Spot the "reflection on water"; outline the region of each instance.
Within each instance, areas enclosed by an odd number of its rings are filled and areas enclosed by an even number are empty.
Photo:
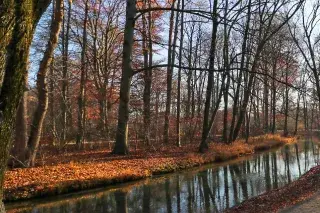
[[[319,162],[319,146],[311,141],[301,142],[301,143],[281,148],[275,151],[264,153],[229,165],[225,165],[215,168],[207,168],[201,171],[190,171],[162,177],[134,184],[127,184],[114,189],[110,189],[103,191],[96,191],[85,194],[59,197],[45,201],[39,200],[22,203],[7,204],[7,212],[58,213],[81,213],[94,212],[99,213],[116,212],[120,213],[133,212],[179,212],[220,212],[237,204],[247,199],[261,194],[269,190],[280,187],[295,180]]]

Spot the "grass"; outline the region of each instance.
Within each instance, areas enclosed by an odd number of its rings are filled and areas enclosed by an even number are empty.
[[[272,148],[281,146],[285,144],[289,144],[294,143],[297,141],[297,137],[282,137],[282,136],[278,134],[274,135],[270,134],[266,134],[260,136],[250,137],[247,142],[243,139],[238,140],[229,145],[221,144],[215,145],[210,149],[216,152],[216,161],[223,161],[231,159],[240,156],[254,153],[255,152],[267,150]]]
[[[266,134],[266,135],[255,137],[250,138],[248,142],[249,144],[254,146],[254,150],[256,151],[260,151],[270,149],[270,148],[280,146],[284,144],[289,144],[294,143],[298,140],[297,139],[296,137],[283,137],[279,135]]]
[[[295,142],[297,138],[285,138],[278,135],[264,135],[250,138],[246,144],[244,140],[238,140],[229,145],[218,143],[210,143],[210,148],[208,152],[204,154],[198,153],[198,145],[186,145],[179,148],[174,146],[168,147],[163,147],[158,149],[142,150],[133,151],[129,156],[116,156],[111,154],[109,150],[102,150],[78,152],[71,154],[69,153],[51,156],[51,161],[47,158],[46,162],[52,164],[49,166],[40,166],[33,168],[14,169],[6,172],[4,196],[4,201],[12,201],[52,195],[64,194],[66,193],[88,189],[96,188],[112,184],[147,178],[153,175],[162,174],[190,168],[210,163],[225,161],[236,158],[240,156],[249,155],[259,151],[286,144]]]

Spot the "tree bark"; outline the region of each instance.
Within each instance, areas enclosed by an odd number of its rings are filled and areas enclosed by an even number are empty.
[[[207,136],[209,132],[209,115],[210,111],[211,99],[213,87],[214,67],[215,56],[216,46],[217,31],[218,25],[218,15],[217,10],[218,4],[218,0],[214,0],[213,7],[213,19],[212,34],[210,51],[209,68],[208,80],[206,94],[205,108],[204,111],[203,120],[202,139],[200,144],[199,151],[203,153],[203,152],[207,151],[209,147],[208,144],[207,140]]]
[[[272,97],[273,101],[272,102],[272,134],[275,134],[276,130],[276,86],[275,82],[276,74],[277,58],[275,57],[274,59],[272,71],[272,78],[273,76],[272,85],[272,94],[273,92]]]
[[[12,20],[14,20],[14,1],[12,0],[4,0],[0,2],[0,9],[1,7],[0,16],[0,90],[1,92],[1,88],[5,71],[6,58],[7,52],[7,45],[9,44],[11,36],[12,36],[13,25]]]
[[[238,112],[238,105],[240,89],[240,85],[242,80],[243,70],[245,66],[245,55],[247,48],[247,42],[249,34],[250,25],[251,13],[251,0],[250,0],[248,4],[248,8],[246,24],[245,28],[243,41],[241,49],[242,51],[241,59],[240,64],[240,68],[239,72],[238,82],[235,95],[234,94],[233,112],[231,124],[229,134],[229,141],[227,142],[231,143],[233,141],[233,137],[236,120],[236,119]]]
[[[48,107],[48,91],[47,76],[49,69],[50,65],[52,61],[54,50],[58,42],[58,38],[60,30],[63,17],[63,0],[56,0],[55,14],[52,20],[50,32],[50,37],[44,54],[41,62],[37,76],[38,103],[38,104],[36,109],[34,115],[31,127],[29,139],[28,138],[27,166],[34,166],[37,152],[41,136],[42,129],[44,120]]]
[[[269,93],[268,78],[267,73],[268,75],[267,63],[264,69],[265,75],[263,81],[264,79],[263,85],[264,83],[264,87],[263,89],[264,93],[263,99],[264,97],[264,132],[267,133],[269,132],[269,127],[268,123],[269,119]]]
[[[300,113],[300,95],[301,97],[300,91],[298,94],[296,110],[295,123],[294,137],[297,133],[298,129],[299,111]]]
[[[56,123],[55,106],[54,88],[55,87],[54,82],[54,70],[53,63],[52,61],[50,68],[49,78],[50,82],[49,93],[49,104],[50,110],[49,108],[50,113],[51,125],[51,135],[52,139],[51,140],[51,146],[55,146],[56,145],[56,141],[58,137],[57,134]]]
[[[173,0],[171,7],[170,21],[169,34],[168,58],[167,77],[167,89],[166,106],[165,115],[164,132],[164,136],[163,134],[164,139],[164,143],[169,143],[169,129],[170,119],[171,107],[172,87],[172,79],[173,67],[171,66],[173,63],[175,55],[175,47],[177,34],[176,32],[177,30],[178,14],[176,15],[174,39],[172,42],[173,27],[174,23],[174,13],[175,13],[173,9],[174,8],[175,0]],[[179,4],[178,2],[178,6],[179,8]]]
[[[288,110],[289,104],[289,96],[288,79],[288,72],[289,67],[288,63],[285,71],[285,117],[284,130],[283,134],[286,138],[288,135],[288,112],[289,108]],[[286,59],[289,60],[289,58]]]
[[[224,39],[223,56],[225,72],[225,75],[227,75],[227,80],[224,91],[223,90],[224,100],[224,105],[223,124],[223,130],[222,139],[224,143],[227,143],[228,141],[227,132],[228,134],[228,99],[229,93],[228,95],[230,83],[230,73],[229,57],[229,36],[227,28],[227,24],[228,4],[228,0],[226,0],[225,3],[224,32]]]
[[[6,170],[9,151],[11,143],[13,127],[16,119],[16,114],[19,103],[25,89],[25,83],[27,75],[28,60],[30,47],[36,24],[37,24],[40,18],[48,6],[50,2],[49,0],[44,0],[36,1],[28,0],[24,1],[12,0],[10,5],[14,5],[14,27],[7,46],[5,70],[3,83],[0,96],[0,173],[0,200],[3,200],[3,190],[5,170]],[[2,205],[1,209],[2,213],[4,209]]]
[[[131,61],[133,44],[134,40],[134,30],[136,10],[136,0],[127,0],[126,7],[126,20],[124,32],[123,50],[122,61],[122,72],[120,88],[120,100],[118,114],[118,123],[116,135],[116,140],[115,145],[113,149],[113,153],[118,154],[125,155],[129,153],[128,146],[128,131],[129,109],[130,91],[130,87],[133,71]]]
[[[61,140],[64,144],[66,141],[67,137],[68,109],[69,104],[68,89],[68,72],[69,44],[69,33],[70,29],[71,9],[72,1],[68,0],[68,14],[66,26],[66,31],[65,33],[65,28],[63,25],[62,42],[62,54],[63,54],[62,58],[63,70],[62,68],[63,73],[62,80],[62,100],[61,109],[62,119],[61,117],[62,123],[62,136]],[[63,19],[63,22],[65,22],[65,19]],[[71,123],[73,122],[68,122]]]
[[[11,166],[16,167],[16,165],[20,165],[18,167],[22,166],[23,168],[26,159],[27,139],[28,139],[27,130],[27,123],[26,125],[27,119],[27,94],[26,90],[23,94],[22,98],[21,98],[16,117],[15,128],[15,135],[13,144],[11,152],[12,157],[9,163]],[[24,84],[27,85],[27,82]]]
[[[148,20],[146,19],[144,14],[142,15],[143,27],[143,44],[144,66],[145,69],[144,74],[144,90],[143,94],[144,110],[143,109],[144,117],[144,139],[147,145],[150,145],[150,137],[151,115],[151,97],[152,75],[152,68],[148,68],[148,67],[152,67],[152,35],[151,37],[152,25],[151,12],[149,12],[148,15]],[[150,1],[148,0],[148,8],[151,8]],[[144,5],[144,7],[147,3],[145,0]],[[147,28],[147,24],[148,22],[148,26]]]
[[[80,85],[80,89],[78,99],[78,130],[76,143],[79,149],[81,148],[84,142],[86,123],[86,85],[85,87],[87,76],[87,60],[86,56],[87,46],[87,33],[88,11],[89,9],[88,0],[86,0],[85,3],[85,11],[83,25],[82,45],[81,58],[81,70]]]
[[[179,66],[178,70],[177,95],[177,108],[176,131],[176,146],[181,147],[181,131],[180,127],[181,117],[181,75],[182,57],[183,42],[184,30],[184,11],[183,13],[184,7],[184,0],[182,0],[181,3],[181,7],[182,13],[181,11],[180,37],[179,56]]]

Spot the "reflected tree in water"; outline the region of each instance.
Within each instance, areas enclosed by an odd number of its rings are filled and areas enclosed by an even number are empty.
[[[126,213],[128,212],[127,203],[127,192],[119,190],[114,193],[116,204],[116,212],[119,213]]]

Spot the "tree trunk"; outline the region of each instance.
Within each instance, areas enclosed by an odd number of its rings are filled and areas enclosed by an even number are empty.
[[[288,135],[288,111],[289,99],[288,94],[289,96],[288,80],[288,65],[287,63],[287,67],[285,71],[285,84],[286,82],[285,87],[285,117],[284,130],[283,134],[286,138]]]
[[[223,124],[223,130],[222,139],[224,143],[227,143],[228,141],[227,132],[228,134],[228,99],[229,93],[228,95],[230,83],[230,76],[229,71],[230,73],[229,56],[229,36],[227,28],[227,24],[228,4],[228,0],[226,0],[225,3],[224,32],[224,38],[223,57],[224,63],[225,75],[227,75],[227,80],[224,91],[223,90],[224,100],[224,105]]]
[[[215,56],[216,46],[217,31],[218,25],[218,20],[217,16],[218,16],[217,12],[218,0],[214,0],[213,9],[213,23],[210,53],[209,70],[207,87],[206,96],[205,106],[203,120],[202,140],[199,149],[199,151],[203,153],[203,152],[207,151],[209,147],[208,144],[207,140],[207,136],[209,133],[209,118],[211,99],[213,87],[214,67]]]
[[[0,28],[0,78],[0,92],[3,81],[3,77],[4,77],[6,61],[7,49],[6,49],[10,41],[12,34],[13,27],[12,27],[11,23],[14,17],[14,1],[12,0],[4,0],[0,2],[0,9],[1,7],[0,16],[0,21],[1,19]]]
[[[297,104],[296,113],[295,120],[295,124],[294,137],[297,133],[298,127],[299,114],[300,110],[300,92],[298,93]]]
[[[12,157],[11,162],[8,163],[12,166],[16,168],[16,164],[23,167],[25,163],[27,144],[27,127],[26,123],[27,119],[27,92],[24,92],[19,104],[17,113],[16,117],[15,128],[15,136],[11,152]],[[25,84],[27,85],[27,81]]]
[[[50,68],[50,72],[49,77],[50,81],[49,94],[49,104],[50,110],[49,108],[50,113],[51,125],[51,134],[52,140],[50,145],[55,146],[56,144],[57,135],[56,124],[55,106],[54,93],[54,86],[55,88],[54,81],[54,72],[53,63],[52,61]],[[53,59],[54,61],[54,58]]]
[[[86,0],[85,5],[85,12],[83,26],[82,44],[81,61],[81,71],[80,84],[80,88],[78,100],[78,105],[79,109],[78,116],[78,131],[76,143],[79,149],[81,148],[84,142],[86,123],[86,96],[85,98],[86,93],[86,89],[87,69],[86,49],[87,45],[87,32],[88,12],[89,8],[88,4],[88,0]]]
[[[107,107],[107,99],[106,101],[107,92],[105,88],[101,88],[100,90],[99,111],[100,123],[99,127],[101,135],[103,138],[107,138],[108,134],[108,128]]]
[[[52,61],[54,50],[58,42],[58,38],[62,21],[63,15],[63,0],[56,0],[55,14],[52,20],[50,32],[50,37],[44,55],[40,64],[39,70],[37,76],[38,103],[37,107],[35,111],[31,127],[30,134],[28,141],[27,166],[34,166],[37,152],[41,135],[43,124],[44,119],[48,108],[48,95],[47,74],[49,70],[50,65]]]
[[[148,145],[150,145],[150,141],[151,115],[151,102],[152,76],[153,56],[153,49],[152,36],[153,26],[152,13],[150,10],[148,13],[148,25],[149,23],[148,30],[148,35],[149,39],[148,44],[149,58],[148,65],[149,67],[147,77],[147,82],[146,86],[147,90],[146,102],[148,107],[146,115],[146,124],[150,124],[149,125],[146,132],[148,139]],[[151,7],[151,0],[148,0],[148,4],[149,10]]]
[[[149,12],[148,17],[148,28],[147,25],[147,21],[144,14],[142,15],[144,32],[143,39],[143,44],[144,66],[145,69],[144,74],[144,90],[143,95],[144,109],[143,114],[144,112],[144,139],[147,145],[150,145],[150,137],[151,115],[151,107],[150,105],[151,101],[151,97],[152,75],[152,67],[151,69],[152,63],[152,36],[151,38],[152,25],[151,12]],[[152,7],[151,6],[149,0],[148,1],[148,8]],[[145,0],[144,5],[147,4]]]
[[[265,71],[264,80],[263,85],[264,83],[264,97],[263,95],[264,101],[264,132],[267,133],[269,132],[269,127],[268,123],[269,119],[269,93],[268,82],[268,78],[267,74],[268,74],[267,68],[267,64],[266,63],[264,70]]]
[[[245,89],[243,101],[240,108],[240,111],[238,120],[234,129],[232,141],[236,140],[236,139],[238,136],[245,117],[246,112],[248,103],[249,103],[249,99],[251,95],[251,91],[255,76],[255,72],[257,64],[257,61],[260,54],[257,53],[255,61],[254,60],[252,69],[253,73],[250,74],[247,88]]]
[[[305,93],[303,96],[303,105],[304,117],[304,121],[305,131],[308,131],[309,127],[308,116],[308,109],[306,95]]]
[[[184,30],[184,11],[183,13],[184,7],[184,0],[182,0],[181,3],[181,11],[182,9],[181,15],[180,36],[179,55],[179,66],[178,70],[177,95],[177,117],[176,124],[177,122],[176,133],[176,146],[180,147],[181,145],[181,131],[180,127],[181,117],[181,75],[182,57],[183,42]]]
[[[169,32],[169,36],[168,57],[167,78],[167,87],[166,108],[165,113],[164,134],[164,143],[169,143],[169,129],[170,117],[171,107],[172,87],[172,79],[173,67],[171,66],[173,63],[175,55],[175,48],[177,33],[176,34],[177,29],[178,15],[178,13],[176,17],[175,30],[173,45],[172,44],[173,25],[174,23],[174,13],[175,13],[173,9],[174,8],[175,0],[173,0],[171,7],[170,23]],[[179,8],[179,4],[178,2],[178,6]]]
[[[124,32],[123,50],[122,63],[122,72],[120,88],[120,100],[118,114],[118,124],[117,129],[115,147],[114,145],[113,153],[118,154],[125,155],[129,153],[128,146],[128,130],[129,110],[130,88],[131,81],[133,72],[131,61],[133,44],[134,40],[134,30],[136,10],[136,0],[127,0],[126,9],[126,22]]]
[[[272,134],[275,134],[276,128],[276,85],[275,83],[276,73],[277,59],[275,58],[273,63],[272,74],[273,78],[272,83],[272,93],[273,91],[272,99],[273,97],[272,106]]]
[[[67,136],[68,111],[69,102],[68,91],[68,68],[69,48],[69,35],[70,27],[71,9],[72,1],[68,0],[68,14],[66,26],[66,33],[64,25],[62,29],[63,30],[62,37],[62,50],[63,48],[62,55],[63,53],[62,61],[63,67],[62,72],[63,70],[62,83],[62,102],[61,109],[62,119],[61,117],[62,123],[62,136],[61,140],[63,144],[66,142]],[[63,22],[65,22],[65,19],[63,19]]]
[[[13,5],[15,13],[14,27],[12,33],[9,39],[9,44],[5,46],[7,50],[6,55],[6,60],[4,78],[1,90],[0,99],[0,157],[0,200],[3,200],[3,190],[5,170],[6,170],[9,151],[11,143],[13,127],[16,119],[16,114],[19,103],[25,89],[25,83],[27,75],[28,60],[30,47],[35,28],[35,27],[43,13],[49,5],[50,1],[45,0],[35,4],[30,0],[24,1],[11,1],[12,4],[4,5],[3,6]],[[4,212],[3,204],[0,206],[1,212]],[[3,11],[9,11],[9,8],[5,7]]]
[[[249,34],[250,25],[251,13],[251,0],[250,0],[248,4],[248,8],[246,24],[244,34],[242,46],[242,54],[241,58],[240,67],[239,73],[238,82],[235,95],[234,94],[233,113],[232,118],[229,135],[229,141],[227,142],[231,143],[233,141],[233,137],[236,120],[236,119],[238,112],[238,105],[240,89],[240,86],[242,79],[243,70],[245,66],[245,55],[247,48],[247,42]]]

